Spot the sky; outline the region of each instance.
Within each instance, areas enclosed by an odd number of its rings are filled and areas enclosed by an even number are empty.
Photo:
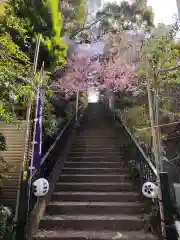
[[[173,15],[178,13],[177,12],[176,0],[148,0],[148,5],[152,7],[153,9],[155,19],[154,20],[155,25],[159,24],[158,23],[171,24],[173,21]],[[105,3],[109,2],[113,2],[116,0],[103,0],[101,1]],[[119,2],[118,0],[117,2]]]
[[[165,24],[171,24],[173,21],[173,15],[176,14],[177,14],[177,9],[176,0],[148,0],[148,5],[152,7],[153,9],[155,20],[154,18],[156,26],[159,22],[163,22]]]

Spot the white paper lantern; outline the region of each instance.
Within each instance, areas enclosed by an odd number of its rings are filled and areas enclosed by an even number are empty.
[[[49,189],[49,182],[44,178],[40,178],[38,179],[34,182],[33,182],[32,186],[33,188],[33,192],[35,196],[40,197],[44,196],[48,193]]]
[[[152,198],[153,199],[157,197],[158,193],[158,188],[156,184],[152,182],[145,182],[142,187],[142,191],[143,195],[149,198]]]

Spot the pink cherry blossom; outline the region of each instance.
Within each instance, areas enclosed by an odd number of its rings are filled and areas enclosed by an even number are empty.
[[[135,66],[132,64],[126,64],[121,62],[121,59],[117,58],[106,61],[100,63],[98,60],[92,62],[88,57],[82,56],[84,57],[78,58],[73,56],[70,60],[66,70],[63,77],[59,78],[55,85],[62,91],[66,93],[66,95],[70,95],[76,92],[77,90],[82,91],[87,90],[88,87],[95,86],[101,90],[103,89],[107,89],[115,91],[124,91],[132,92],[134,95],[137,91],[137,83],[135,75]]]
[[[132,65],[126,64],[121,62],[121,60],[117,58],[109,61],[103,66],[102,65],[101,77],[104,81],[105,86],[107,89],[111,89],[114,91],[121,91],[126,89],[126,91],[131,91],[136,89],[135,67]]]

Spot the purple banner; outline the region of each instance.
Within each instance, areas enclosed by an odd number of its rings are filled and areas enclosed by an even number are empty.
[[[43,108],[43,92],[41,88],[40,87],[37,91],[36,108],[36,112],[34,128],[33,145],[32,158],[32,167],[36,169],[40,167],[41,162],[42,148],[42,126]]]

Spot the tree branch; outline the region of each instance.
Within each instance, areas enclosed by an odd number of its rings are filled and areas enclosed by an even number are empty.
[[[104,16],[100,16],[102,17],[96,20],[92,23],[86,27],[84,27],[76,32],[75,34],[70,37],[70,39],[72,39],[76,37],[79,33],[90,28],[92,27],[90,26],[92,26],[103,19],[106,15],[102,15]]]
[[[79,33],[85,30],[88,30],[92,26],[102,20],[103,20],[103,18],[107,16],[112,17],[118,17],[116,16],[120,17],[122,14],[125,8],[125,6],[121,9],[120,13],[115,14],[113,13],[107,13],[103,12],[103,16],[102,16],[97,19],[92,23],[86,27],[84,27],[79,30],[74,34],[71,36],[70,35],[70,39],[72,39],[76,37]]]
[[[170,69],[161,69],[157,71],[159,72],[168,72],[173,71],[179,69],[180,69],[180,65],[177,66]]]

